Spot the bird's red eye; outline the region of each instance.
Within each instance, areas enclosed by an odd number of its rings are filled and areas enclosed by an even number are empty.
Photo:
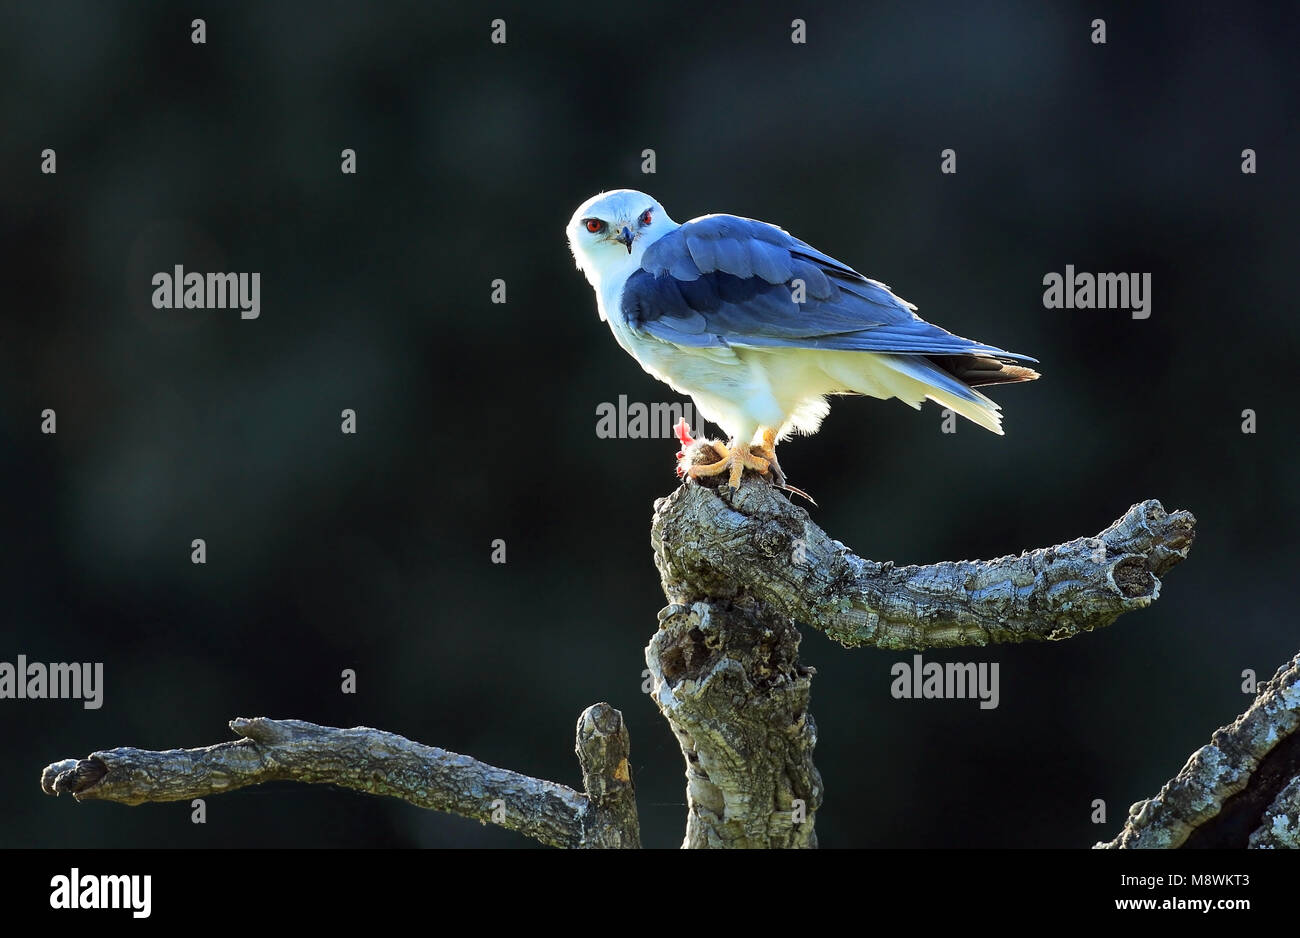
[[[640,224],[648,226],[652,222],[652,211],[648,208],[642,215],[640,219]]]
[[[601,231],[606,227],[605,222],[598,219],[587,219],[585,222],[586,229],[592,233],[597,233]]]

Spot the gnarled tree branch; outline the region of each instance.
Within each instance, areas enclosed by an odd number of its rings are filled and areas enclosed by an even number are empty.
[[[1157,500],[1136,504],[1101,534],[994,560],[946,562],[920,566],[900,566],[861,559],[810,521],[808,514],[769,485],[749,480],[725,501],[704,485],[686,485],[657,503],[652,537],[664,590],[670,602],[687,604],[702,599],[748,595],[779,613],[821,631],[842,644],[906,650],[1066,638],[1110,624],[1122,613],[1147,606],[1159,596],[1160,578],[1189,554],[1196,520],[1186,510],[1168,514]]]
[[[1300,848],[1300,653],[1261,686],[1253,704],[1232,725],[1215,730],[1209,743],[1193,753],[1181,771],[1153,798],[1133,804],[1120,835],[1108,843],[1097,843],[1097,848]]]
[[[1196,520],[1187,512],[1166,513],[1158,501],[1141,502],[1097,536],[990,561],[966,561],[902,567],[862,559],[831,538],[769,483],[747,477],[736,491],[690,482],[656,503],[651,539],[668,606],[659,613],[660,629],[646,650],[655,700],[677,737],[686,761],[689,818],[684,846],[815,847],[814,815],[822,800],[821,779],[811,759],[817,732],[808,707],[813,670],[799,665],[797,620],[846,645],[904,649],[1063,639],[1110,624],[1121,613],[1149,605],[1159,595],[1160,577],[1188,555]],[[705,443],[691,455],[696,462],[716,458]]]
[[[1160,578],[1188,554],[1196,522],[1188,512],[1166,513],[1157,501],[1142,502],[1097,536],[990,561],[966,561],[902,567],[862,559],[831,538],[769,483],[748,477],[734,493],[690,482],[656,504],[651,537],[667,605],[646,651],[654,698],[679,740],[687,765],[689,815],[684,847],[813,847],[817,842],[813,823],[824,793],[812,756],[818,733],[808,708],[813,670],[798,663],[799,621],[847,645],[902,649],[1064,639],[1109,624],[1123,612],[1147,606],[1159,596]],[[619,711],[599,703],[581,717],[576,741],[586,789],[583,793],[368,728],[341,730],[296,721],[236,720],[230,725],[243,739],[202,749],[161,752],[118,749],[47,766],[41,784],[48,793],[133,804],[193,798],[275,779],[335,784],[502,825],[555,846],[639,846],[626,731]],[[1295,805],[1294,790],[1270,790],[1273,817]],[[1287,835],[1279,821],[1269,829],[1274,837]]]
[[[340,729],[295,720],[235,719],[229,725],[241,739],[198,749],[153,751],[125,748],[93,753],[85,760],[67,760],[47,766],[42,773],[41,786],[49,794],[71,793],[78,801],[103,800],[133,805],[200,798],[274,780],[336,785],[373,794],[395,797],[418,806],[494,823],[555,847],[639,847],[639,830],[628,758],[629,742],[621,713],[604,702],[585,709],[578,721],[576,745],[586,792],[486,764],[470,758],[367,727]]]

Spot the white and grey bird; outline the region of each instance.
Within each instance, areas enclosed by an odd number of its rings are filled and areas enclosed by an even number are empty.
[[[648,373],[692,398],[702,416],[722,427],[730,438],[722,459],[690,468],[691,478],[728,473],[728,484],[736,488],[746,467],[785,481],[776,462],[775,443],[795,432],[814,433],[829,410],[828,394],[860,394],[882,399],[897,398],[917,409],[927,398],[1001,435],[1000,407],[975,387],[1037,379],[1037,372],[1014,362],[1035,359],[957,336],[925,321],[887,287],[769,223],[725,214],[706,215],[679,225],[654,198],[633,189],[602,192],[580,205],[566,229],[574,259],[595,290],[600,318],[607,321],[618,342]]]

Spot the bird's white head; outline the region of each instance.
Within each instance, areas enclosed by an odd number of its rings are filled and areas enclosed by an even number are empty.
[[[582,270],[591,284],[599,290],[601,281],[612,277],[625,276],[638,266],[646,249],[661,237],[679,227],[654,198],[635,190],[621,189],[601,193],[587,200],[576,210],[567,227],[568,240],[578,268]]]

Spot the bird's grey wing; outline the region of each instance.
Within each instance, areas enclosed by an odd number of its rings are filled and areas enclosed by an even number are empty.
[[[685,347],[733,347],[850,350],[920,355],[980,355],[1030,361],[1034,359],[954,335],[919,318],[910,306],[885,287],[773,225],[734,216],[712,215],[688,222],[651,245],[624,287],[620,312],[632,327],[658,339]],[[801,285],[803,303],[794,298]]]

